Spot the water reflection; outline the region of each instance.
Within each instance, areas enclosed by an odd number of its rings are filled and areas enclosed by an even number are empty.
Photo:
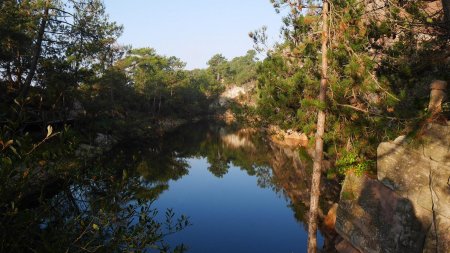
[[[12,231],[1,235],[1,251],[23,251],[25,245],[13,242],[27,241],[25,247],[40,252],[56,250],[74,252],[96,251],[104,252],[145,250],[151,252],[181,252],[184,246],[174,246],[185,242],[192,252],[304,252],[306,248],[306,233],[304,227],[309,202],[310,166],[311,161],[306,152],[280,147],[268,141],[256,131],[249,129],[232,129],[217,124],[199,123],[186,126],[164,136],[152,139],[128,141],[100,157],[94,158],[71,159],[60,163],[71,179],[57,186],[57,191],[48,199],[42,200],[39,206],[11,216],[2,216],[1,231]],[[321,210],[327,210],[332,202],[337,198],[339,189],[333,184],[324,181],[323,187],[327,188],[321,202]],[[332,251],[331,239],[335,235],[322,227],[321,232],[326,253]],[[173,212],[188,214],[192,227],[186,218]],[[172,234],[187,227],[184,231]]]
[[[190,172],[178,182],[169,183],[168,193],[162,194],[162,198],[155,203],[160,207],[173,207],[177,210],[188,214],[193,219],[194,227],[176,236],[171,242],[186,241],[194,252],[212,251],[210,244],[219,244],[221,249],[214,248],[214,252],[303,252],[306,244],[306,234],[303,227],[307,219],[306,214],[309,207],[309,195],[311,159],[305,150],[300,151],[282,147],[268,141],[256,131],[251,129],[234,129],[214,124],[199,124],[186,127],[166,136],[152,157],[164,155],[173,162],[168,164],[185,164],[185,170],[175,166],[179,172],[186,170]],[[324,181],[323,186],[326,190],[321,202],[321,209],[326,211],[338,196],[339,188],[335,183]],[[335,235],[333,231],[329,231],[322,226],[323,241],[325,252],[334,252],[332,240]],[[268,210],[268,205],[279,205],[281,209],[273,208],[271,218],[261,216],[262,209]],[[259,230],[280,233],[269,238],[262,236],[258,237]],[[250,241],[261,239],[280,241],[272,245]],[[247,216],[247,218],[239,223],[233,223],[233,230],[226,223]],[[221,233],[237,245],[225,245],[227,240],[219,240]],[[286,222],[284,229],[276,230],[276,225]],[[246,213],[247,205],[253,205],[252,214]],[[240,236],[248,237],[245,243],[235,238]],[[272,192],[260,196],[261,188]],[[147,176],[150,172],[140,171],[145,178],[151,179]],[[201,208],[215,213],[213,218]],[[245,225],[251,223],[253,229],[248,231]],[[245,178],[255,178],[257,187],[253,187],[256,184]],[[258,222],[270,224],[266,227],[256,224]],[[237,211],[231,208],[232,205],[240,205]],[[290,214],[286,214],[286,204],[290,207]],[[294,216],[297,222],[283,216]],[[212,229],[204,223],[211,222]],[[247,231],[246,235],[240,234],[241,231]],[[207,168],[208,174],[201,170]],[[214,207],[204,203],[213,203]],[[236,217],[232,217],[228,214],[233,213]],[[226,208],[229,213],[221,211]],[[246,184],[254,188],[246,188]],[[253,194],[245,198],[245,194]],[[290,245],[280,245],[281,242]],[[285,239],[293,236],[292,240]],[[233,170],[240,170],[241,174]],[[173,181],[180,179],[173,177]],[[274,221],[268,221],[263,219],[270,219]],[[149,170],[154,170],[150,165]]]

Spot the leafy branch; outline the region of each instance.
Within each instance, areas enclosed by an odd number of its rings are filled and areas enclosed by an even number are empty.
[[[33,148],[28,152],[27,151],[26,155],[30,155],[33,152],[40,146],[48,140],[54,137],[55,136],[60,134],[60,132],[53,133],[53,127],[50,125],[48,125],[47,128],[47,134],[45,138],[43,140],[36,144],[33,144]]]

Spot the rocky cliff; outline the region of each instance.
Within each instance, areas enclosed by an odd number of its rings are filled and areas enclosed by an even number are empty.
[[[361,252],[450,252],[450,121],[446,125],[438,124],[427,124],[421,132],[421,138],[412,143],[402,136],[391,142],[381,143],[378,148],[377,178],[371,178],[363,176],[348,175],[344,183],[337,212],[336,231]]]

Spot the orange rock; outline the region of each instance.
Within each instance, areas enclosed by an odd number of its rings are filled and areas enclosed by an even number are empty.
[[[326,228],[330,230],[334,230],[335,229],[336,219],[336,214],[338,206],[338,205],[336,202],[330,209],[324,220],[324,224]]]

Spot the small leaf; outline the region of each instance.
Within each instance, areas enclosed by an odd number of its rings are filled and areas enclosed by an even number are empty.
[[[12,146],[8,147],[14,152],[12,153],[16,154],[20,159],[21,157],[18,153],[16,149]]]
[[[46,138],[47,138],[52,134],[53,130],[52,126],[50,125],[48,125],[47,130],[47,134]]]
[[[12,140],[7,141],[4,145],[4,149],[5,149],[14,143],[14,141]]]
[[[94,223],[93,226],[92,224],[93,229],[98,231],[99,230],[99,226],[98,225]]]

